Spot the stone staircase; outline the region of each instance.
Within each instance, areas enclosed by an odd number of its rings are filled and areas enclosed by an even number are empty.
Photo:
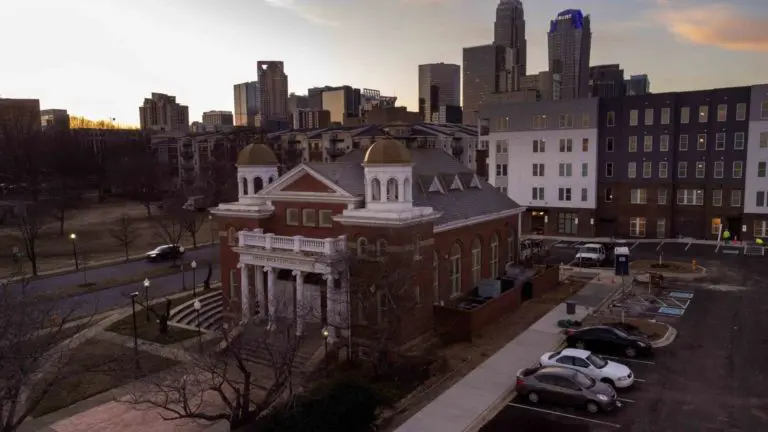
[[[196,297],[201,302],[200,317],[200,327],[205,330],[214,331],[220,329],[222,324],[223,300],[222,292],[219,289]],[[173,309],[170,315],[169,322],[197,328],[198,324],[198,315],[194,307],[195,298]]]
[[[745,245],[744,248],[744,255],[751,256],[764,256],[765,254],[765,247],[757,245]]]

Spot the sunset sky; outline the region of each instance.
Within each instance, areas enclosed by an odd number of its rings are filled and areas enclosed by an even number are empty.
[[[443,61],[461,64],[462,48],[487,43],[491,41],[496,0],[10,0],[0,1],[0,34],[2,57],[0,64],[0,97],[41,99],[41,108],[65,108],[72,114],[96,118],[114,117],[121,123],[138,124],[138,105],[153,91],[171,94],[190,107],[190,121],[199,120],[203,110],[233,110],[233,84],[256,79],[257,60],[284,60],[289,78],[289,91],[304,94],[310,86],[346,84],[379,90],[385,95],[397,95],[400,102],[415,111],[417,98],[417,64]],[[707,0],[523,0],[526,14],[529,74],[546,68],[546,32],[549,20],[565,8],[579,8],[592,16],[592,64],[620,63],[628,74],[648,73],[654,92],[697,89],[768,82],[768,0],[711,1]]]

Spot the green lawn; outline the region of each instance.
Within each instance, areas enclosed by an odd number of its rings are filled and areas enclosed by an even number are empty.
[[[159,334],[158,328],[157,318],[154,314],[150,314],[149,323],[146,319],[146,311],[142,309],[137,309],[136,315],[137,337],[144,340],[165,345],[169,345],[198,336],[198,331],[184,329],[173,326],[169,326],[167,334]],[[132,314],[131,314],[109,326],[106,330],[119,334],[131,337],[134,335],[133,320]],[[192,292],[188,295],[172,300],[171,309],[193,299]],[[163,312],[166,304],[162,302],[152,306],[153,309],[159,313]]]
[[[92,339],[83,343],[73,350],[73,356],[60,373],[54,384],[49,392],[32,412],[32,417],[39,417],[61,409],[88,398],[174,366],[176,361],[145,352],[139,351],[139,369],[136,369],[133,349],[128,347],[104,341]]]

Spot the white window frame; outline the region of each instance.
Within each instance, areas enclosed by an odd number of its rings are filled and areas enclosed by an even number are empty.
[[[472,244],[471,254],[472,260],[472,266],[471,270],[473,287],[478,285],[482,277],[482,245],[478,238],[474,238],[471,244]]]
[[[630,204],[647,204],[647,189],[643,188],[637,188],[635,189],[631,189],[630,200]]]
[[[733,189],[731,190],[730,199],[730,206],[733,207],[741,207],[742,205],[743,199],[742,194],[743,196],[742,190],[738,189]]]
[[[711,202],[712,206],[717,207],[721,207],[722,205],[723,192],[722,189],[714,189],[716,190],[712,190],[712,200]]]
[[[659,161],[658,170],[658,177],[664,179],[668,178],[668,162],[664,161],[660,162]]]
[[[646,218],[642,217],[630,217],[630,237],[640,238],[644,238],[646,235]]]
[[[759,148],[768,148],[768,132],[760,132],[759,137]],[[736,134],[741,134],[743,138],[744,134],[743,132],[740,132]],[[742,143],[745,141],[742,138]],[[743,144],[742,144],[742,148],[743,148]]]
[[[535,186],[533,187],[532,188],[532,200],[535,201],[542,201],[545,199],[544,196],[544,187],[539,186]]]
[[[747,104],[745,103],[737,103],[736,108],[736,119],[737,121],[741,121],[746,120],[747,114]]]
[[[559,163],[559,169],[558,171],[559,177],[572,177],[572,163]]]
[[[665,238],[666,236],[666,219],[664,218],[659,218],[657,219],[656,228],[656,234],[657,238]]]
[[[644,161],[643,164],[642,174],[643,178],[650,178],[652,177],[653,167],[653,163],[650,161]]]
[[[628,141],[628,152],[633,153],[633,152],[637,152],[638,142],[638,137],[636,136],[629,136]]]
[[[606,140],[606,152],[614,152],[615,148],[615,138],[613,137],[607,137]]]
[[[566,152],[568,153],[573,152],[573,140],[570,138],[561,138],[559,141],[559,151],[562,153]]]
[[[636,178],[637,174],[636,170],[637,172],[636,162],[629,162],[628,165],[627,177],[630,178]]]
[[[680,124],[688,124],[690,121],[690,107],[686,106],[680,108]]]
[[[636,126],[638,125],[639,111],[636,109],[632,110],[630,110],[629,121],[629,125],[632,126]]]
[[[709,106],[707,105],[700,105],[698,111],[698,123],[708,123],[709,117]]]
[[[582,177],[588,177],[588,173],[589,171],[588,166],[590,165],[586,162],[583,162],[581,165],[581,173]]]
[[[533,153],[544,153],[545,151],[545,141],[543,140],[533,140]]]
[[[723,122],[727,121],[727,118],[728,108],[727,104],[719,104],[717,107],[717,122]]]
[[[499,239],[498,235],[494,233],[491,238],[490,245],[491,260],[490,261],[490,269],[491,277],[494,281],[499,277]]]
[[[715,150],[725,150],[726,144],[726,133],[725,133],[719,132],[721,133],[716,133],[716,137]]]
[[[704,189],[677,189],[677,205],[689,205],[702,206],[704,203]]]
[[[293,226],[299,226],[300,222],[301,212],[299,208],[287,208],[286,211],[286,225]]]
[[[706,162],[704,161],[698,161],[696,162],[695,163],[695,178],[705,178],[706,174]]]
[[[657,190],[657,204],[660,205],[666,205],[667,203],[667,189],[662,188]]]
[[[768,237],[768,220],[755,220],[753,224],[753,236],[761,238]]]
[[[697,150],[700,151],[706,151],[707,147],[707,135],[705,134],[698,134],[697,137]]]
[[[451,290],[452,298],[461,294],[461,250],[458,244],[454,243],[451,247],[450,252],[451,254],[449,259],[451,268],[450,278],[451,284]]]
[[[532,166],[532,176],[535,177],[541,177],[545,176],[545,168],[543,163],[533,163]]]
[[[653,150],[653,136],[651,135],[646,135],[644,136],[643,147],[643,151],[646,152],[652,152]]]
[[[587,202],[588,200],[588,188],[581,188],[581,201],[583,202]]]
[[[677,178],[678,178],[682,179],[687,178],[687,162],[685,161],[680,161],[678,162],[677,173]]]
[[[678,139],[678,147],[679,151],[687,151],[689,146],[689,135],[687,134],[681,134]]]
[[[659,151],[664,152],[670,151],[669,150],[669,138],[670,136],[666,134],[662,134],[664,135],[660,135],[659,147]]]
[[[304,208],[302,211],[302,226],[309,227],[316,227],[318,222],[317,213],[316,209]]]
[[[760,178],[765,178],[768,174],[768,162],[766,161],[759,161],[757,165],[757,177]]]
[[[644,111],[644,124],[647,125],[653,125],[654,119],[654,109],[652,108],[646,108]]]
[[[743,176],[743,161],[733,161],[732,170],[732,178],[735,179],[741,179]]]
[[[615,121],[615,112],[613,111],[608,111],[606,117],[606,126],[609,127],[615,127],[616,122]]]
[[[562,202],[571,202],[572,200],[572,189],[569,187],[562,187],[558,189],[558,200]]]
[[[661,119],[660,121],[662,125],[666,125],[670,124],[671,120],[671,108],[667,107],[663,107],[661,111]]]
[[[333,227],[333,210],[318,210],[318,227]]]
[[[605,167],[605,176],[611,179],[614,175],[614,171],[615,167],[613,162],[606,162]]]
[[[716,161],[714,162],[713,173],[713,178],[723,178],[724,174],[724,161]]]

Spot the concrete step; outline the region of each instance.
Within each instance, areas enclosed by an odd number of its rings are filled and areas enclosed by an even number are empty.
[[[751,256],[764,256],[765,252],[765,248],[762,246],[752,245],[750,246],[745,246],[744,251],[744,255]]]
[[[220,314],[223,309],[223,304],[220,299],[219,302],[212,302],[207,304],[202,307],[199,313],[200,321],[202,323],[209,317],[213,314],[218,313]],[[185,313],[181,318],[175,321],[181,324],[197,326],[198,315],[197,311],[193,308],[189,313]]]
[[[195,315],[194,304],[194,299],[174,309],[171,313],[171,321],[182,322],[189,319],[191,315]],[[223,298],[220,291],[217,293],[213,293],[202,297],[198,297],[197,299],[201,304],[203,310],[207,305],[218,302],[222,302]]]

